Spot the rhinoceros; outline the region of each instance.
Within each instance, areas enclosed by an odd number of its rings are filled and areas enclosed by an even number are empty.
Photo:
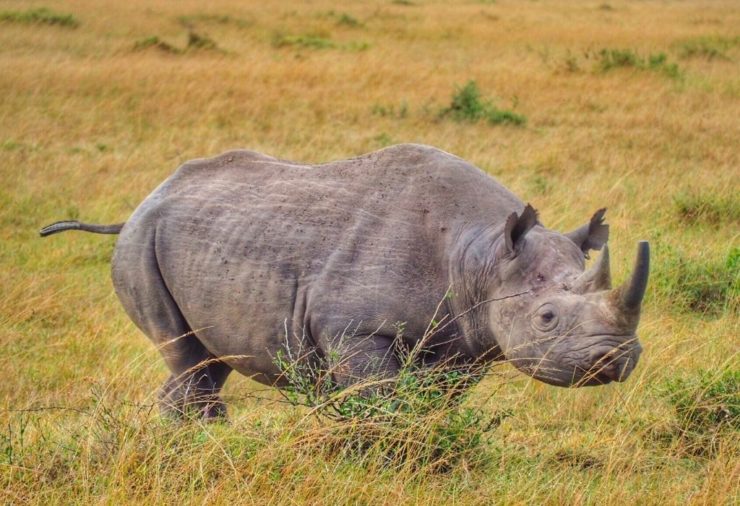
[[[320,356],[340,353],[344,366],[335,370],[335,382],[345,386],[370,377],[392,378],[399,370],[398,341],[412,348],[424,339],[423,362],[434,365],[455,357],[458,362],[487,364],[504,359],[535,379],[557,386],[588,386],[626,380],[642,353],[636,332],[649,272],[649,243],[640,241],[633,273],[622,285],[612,290],[607,246],[608,230],[602,208],[582,227],[565,234],[544,228],[535,210],[487,174],[459,157],[429,146],[404,143],[354,158],[317,165],[290,162],[248,150],[230,151],[212,158],[192,160],[181,166],[140,204],[126,223],[103,226],[63,220],[42,229],[41,236],[72,229],[101,233],[120,233],[112,261],[112,277],[116,293],[130,318],[158,346],[172,374],[161,389],[162,411],[176,415],[191,407],[207,419],[226,414],[218,393],[232,369],[265,384],[280,386],[284,380],[275,358],[279,350],[312,350]],[[600,257],[587,271],[585,261],[590,250],[602,250]],[[429,334],[431,320],[447,322]]]

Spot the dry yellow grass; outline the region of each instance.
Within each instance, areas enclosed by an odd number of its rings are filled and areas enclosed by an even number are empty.
[[[737,280],[724,309],[706,316],[677,303],[692,279],[681,263],[717,265],[720,275],[737,277],[738,213],[740,186],[740,5],[733,1],[412,2],[262,2],[66,1],[29,4],[0,0],[0,13],[42,6],[77,17],[78,28],[0,21],[0,333],[1,399],[0,494],[7,503],[240,503],[379,504],[384,503],[737,504],[740,475],[738,432],[729,432],[712,454],[694,455],[676,429],[676,414],[660,390],[672,378],[697,376],[700,370],[738,370]],[[232,377],[224,392],[234,419],[231,426],[168,427],[149,407],[166,372],[155,350],[127,319],[112,292],[108,264],[113,238],[70,234],[42,241],[36,237],[39,226],[69,217],[104,223],[124,220],[136,205],[183,161],[243,146],[288,159],[315,162],[348,157],[397,142],[422,142],[450,151],[482,167],[540,210],[545,225],[565,230],[580,224],[598,207],[608,206],[614,271],[620,280],[631,262],[636,239],[652,240],[655,266],[640,333],[646,352],[629,382],[597,389],[561,390],[518,376],[513,380],[491,377],[475,388],[474,401],[499,388],[484,409],[511,409],[514,414],[495,433],[483,461],[437,475],[367,468],[298,442],[321,427],[296,425],[303,415],[296,410],[247,396],[259,388],[245,379]],[[499,106],[527,116],[526,127],[460,123],[437,117],[456,87],[472,79]],[[630,67],[599,71],[601,49],[628,50],[642,59],[662,52],[680,71]],[[178,49],[188,44],[184,15],[193,31],[212,38],[221,50],[193,50],[178,54],[153,47],[134,51],[134,44],[153,36]],[[719,210],[720,218],[683,219],[677,201],[687,194]],[[278,36],[317,36],[327,49],[274,44]],[[360,23],[340,22],[344,13]]]

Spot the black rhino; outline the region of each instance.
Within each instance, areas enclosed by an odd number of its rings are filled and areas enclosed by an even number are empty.
[[[119,234],[112,262],[113,284],[131,320],[159,347],[172,374],[161,391],[162,410],[177,415],[192,407],[208,419],[225,413],[218,393],[232,369],[266,384],[281,384],[280,370],[274,359],[279,349],[311,349],[319,354],[340,353],[346,366],[337,370],[336,381],[343,385],[372,376],[392,377],[399,367],[395,340],[412,347],[425,333],[432,318],[447,322],[425,342],[424,360],[431,363],[452,358],[470,364],[505,359],[536,379],[558,386],[599,385],[628,378],[642,351],[635,334],[648,277],[649,251],[647,242],[640,242],[634,272],[622,286],[611,289],[604,210],[599,210],[586,225],[565,235],[545,228],[538,220],[536,212],[499,183],[466,161],[433,147],[405,143],[351,159],[318,165],[299,164],[244,150],[187,162],[142,202],[125,224],[101,226],[63,220],[41,230],[42,236],[66,230]],[[603,250],[594,267],[584,270],[589,250]],[[398,322],[403,322],[404,333],[398,338]]]

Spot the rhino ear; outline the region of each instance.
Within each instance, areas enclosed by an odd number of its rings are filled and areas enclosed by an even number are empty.
[[[508,216],[504,229],[505,242],[507,250],[512,256],[516,256],[522,247],[524,237],[527,233],[537,222],[537,211],[528,203],[520,215],[513,213]]]
[[[587,256],[590,250],[599,250],[607,243],[609,235],[609,226],[603,222],[606,208],[602,208],[595,213],[588,224],[582,226],[564,235],[572,240]]]

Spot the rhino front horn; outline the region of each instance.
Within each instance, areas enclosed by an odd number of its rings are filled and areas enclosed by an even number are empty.
[[[630,312],[638,312],[645,293],[649,276],[649,259],[650,255],[649,248],[649,243],[646,241],[639,241],[638,246],[637,257],[631,278],[622,285],[616,291],[618,304],[621,309]]]

